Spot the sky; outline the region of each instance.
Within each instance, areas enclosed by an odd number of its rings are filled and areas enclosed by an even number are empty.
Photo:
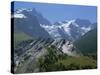
[[[27,2],[21,2],[18,1],[14,3],[14,7],[15,9],[22,8],[32,8],[30,9],[35,8],[38,12],[42,13],[42,15],[52,23],[60,21],[69,20],[80,18],[81,19],[87,19],[91,21],[92,23],[97,22],[97,7],[95,6],[90,6],[76,5],[61,4],[55,4],[45,3],[41,3]]]

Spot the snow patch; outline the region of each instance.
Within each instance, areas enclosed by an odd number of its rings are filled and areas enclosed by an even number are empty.
[[[32,9],[22,8],[18,9],[14,12],[17,13],[22,13],[24,10],[29,12],[33,10]]]
[[[28,18],[23,14],[14,14],[13,17],[16,18]]]
[[[82,31],[83,29],[85,33],[91,30],[91,27],[86,27],[88,28],[84,27],[81,27]]]

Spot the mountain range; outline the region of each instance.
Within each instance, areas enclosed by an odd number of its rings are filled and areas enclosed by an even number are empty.
[[[96,25],[96,23],[91,23],[89,20],[79,19],[80,18],[72,20],[67,20],[59,22],[54,22],[56,23],[52,24],[45,18],[44,18],[42,14],[38,12],[35,8],[31,9],[28,9],[23,8],[15,10],[13,14],[12,13],[12,18],[14,18],[15,31],[16,29],[16,28],[21,30],[26,33],[35,38],[43,38],[47,39],[45,38],[59,39],[57,38],[63,39],[67,39],[73,41],[74,41],[82,36],[89,31],[93,29]]]

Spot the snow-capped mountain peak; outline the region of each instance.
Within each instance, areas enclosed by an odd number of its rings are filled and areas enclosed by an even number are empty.
[[[46,25],[40,24],[40,26],[46,30],[53,38],[67,38],[68,40],[68,38],[72,40],[78,39],[79,37],[84,35],[86,33],[91,30],[91,25],[86,26],[88,27],[84,26],[80,25],[81,24],[76,23],[76,19],[72,20],[68,20],[70,21],[66,20],[62,22],[57,22],[52,25]],[[57,24],[58,24],[58,25],[57,26]]]
[[[39,12],[34,8],[19,8],[15,10],[14,10],[12,14],[11,15],[12,18],[31,18],[35,16],[38,20],[39,23],[42,24],[46,24],[50,25],[51,23]]]
[[[27,18],[27,16],[21,12],[25,11],[29,12],[33,10],[32,9],[22,8],[18,9],[16,9],[16,10],[12,16],[12,18]]]

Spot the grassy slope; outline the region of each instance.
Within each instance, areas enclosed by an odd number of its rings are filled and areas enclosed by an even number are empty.
[[[97,29],[95,29],[91,31],[84,35],[81,39],[76,41],[75,44],[76,46],[81,52],[85,54],[92,53],[96,53],[97,51]]]
[[[23,41],[27,41],[26,40],[32,39],[32,37],[28,35],[23,32],[15,32],[14,35],[14,43],[15,45]]]
[[[87,56],[74,57],[70,56],[69,56],[65,54],[63,55],[62,53],[60,56],[56,54],[58,53],[54,52],[55,49],[53,48],[48,48],[49,54],[48,52],[46,56],[45,54],[45,56],[40,58],[38,64],[39,62],[40,71],[45,71],[43,72],[48,71],[55,71],[70,70],[74,70],[89,69],[95,69],[97,66],[97,61]]]
[[[57,63],[61,63],[67,67],[67,66],[71,64],[75,64],[75,65],[79,66],[80,69],[82,69],[86,66],[90,66],[92,68],[96,68],[96,61],[92,59],[91,59],[88,57],[84,57],[86,56],[82,57],[70,57],[66,59],[58,61]]]

